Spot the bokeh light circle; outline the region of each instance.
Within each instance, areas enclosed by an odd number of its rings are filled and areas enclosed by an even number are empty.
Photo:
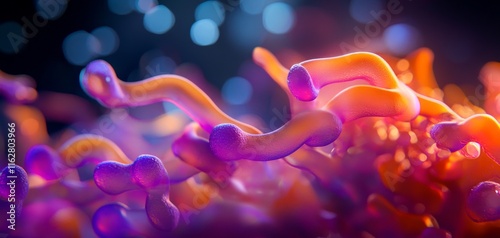
[[[219,30],[216,23],[213,21],[209,19],[204,19],[196,22],[192,25],[190,33],[192,41],[196,44],[202,46],[206,46],[214,44],[218,39],[219,37]]]
[[[253,89],[251,84],[245,79],[241,77],[233,77],[226,81],[222,88],[222,96],[225,101],[229,104],[234,105],[239,105],[247,103],[250,99],[252,95]]]
[[[373,14],[378,12],[383,9],[383,5],[382,1],[378,0],[351,0],[349,10],[351,17],[357,21],[361,23],[367,23],[374,20],[374,18]]]
[[[68,0],[37,0],[36,5],[37,12],[38,12],[40,16],[46,19],[51,20],[55,20],[62,16],[62,14],[66,11]]]
[[[418,47],[420,39],[420,35],[418,31],[413,27],[407,24],[402,23],[400,24],[396,24],[389,27],[385,30],[383,36],[386,46],[392,53],[400,55],[405,55],[416,49]]]
[[[205,19],[209,19],[213,21],[218,25],[222,24],[225,18],[225,11],[224,7],[220,2],[216,1],[206,1],[197,6],[196,10],[195,11],[195,18],[197,21]]]
[[[153,8],[158,5],[158,4],[157,0],[135,0],[135,2],[134,6],[135,10],[141,13],[145,13],[152,9]]]
[[[269,5],[264,9],[263,14],[263,24],[265,29],[270,32],[276,34],[283,34],[288,32],[292,27],[294,23],[295,19],[294,13],[292,7],[286,3],[278,2],[277,3],[273,3]]]
[[[241,0],[240,2],[240,6],[243,11],[249,14],[255,15],[258,14],[262,13],[263,10],[267,2],[266,0]]]
[[[172,28],[175,22],[175,18],[174,14],[170,10],[170,9],[163,5],[158,5],[147,12],[144,16],[144,27],[150,32],[156,34],[161,34],[165,33]]]
[[[100,46],[97,52],[98,54],[102,56],[106,56],[111,54],[116,51],[119,45],[119,39],[117,34],[112,28],[104,26],[105,27],[101,27],[97,28],[90,33],[99,40]]]
[[[110,10],[112,12],[118,15],[125,15],[130,13],[134,10],[135,6],[135,0],[108,0],[108,7]]]
[[[100,46],[100,42],[96,37],[89,33],[84,31],[79,31],[72,33],[65,38],[63,42],[63,52],[65,57],[71,64],[78,65],[83,65],[87,63],[93,59],[96,55],[99,50]]]

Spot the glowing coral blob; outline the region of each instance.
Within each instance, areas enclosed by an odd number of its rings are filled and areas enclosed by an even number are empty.
[[[155,227],[162,230],[171,231],[176,227],[179,219],[179,210],[170,202],[168,197],[170,185],[169,177],[163,165],[159,159],[153,156],[147,155],[140,155],[131,165],[125,165],[114,162],[103,162],[96,167],[94,175],[94,179],[98,187],[105,192],[109,194],[118,194],[123,193],[129,190],[140,189],[145,189],[148,193],[145,205],[145,209],[149,219]]]
[[[93,61],[86,67],[85,71],[80,80],[83,89],[91,96],[97,99],[102,105],[113,108],[116,107],[148,105],[156,102],[167,101],[174,103],[189,115],[197,122],[208,132],[215,126],[221,123],[228,122],[237,124],[245,128],[250,132],[259,132],[255,128],[235,120],[221,111],[205,93],[190,81],[180,76],[174,75],[164,75],[158,76],[136,83],[126,83],[118,79],[112,67],[107,63],[103,61]]]
[[[116,138],[87,134],[75,136],[56,148],[46,145],[36,145],[28,151],[25,162],[28,174],[18,165],[14,169],[18,175],[16,216],[24,216],[20,203],[27,204],[26,216],[33,215],[35,220],[23,219],[24,224],[51,227],[53,234],[76,234],[104,237],[183,237],[202,236],[225,237],[243,236],[366,237],[439,237],[492,235],[500,219],[500,185],[492,178],[500,169],[496,167],[500,163],[498,109],[498,63],[488,63],[481,72],[481,79],[487,89],[486,112],[464,100],[465,94],[458,88],[439,89],[432,71],[433,53],[424,47],[402,59],[362,52],[298,62],[289,68],[283,66],[275,55],[260,46],[253,53],[253,61],[263,68],[285,93],[289,101],[290,119],[279,128],[267,131],[240,120],[223,111],[208,95],[188,79],[177,75],[160,75],[132,83],[121,81],[109,63],[101,60],[91,62],[82,73],[80,83],[85,92],[105,107],[114,108],[143,106],[161,102],[172,102],[194,121],[165,126],[176,126],[162,143],[135,150],[125,150],[130,143],[116,144]],[[20,85],[3,76],[0,85],[27,92],[34,85]],[[143,154],[155,146],[165,147],[165,154],[153,155]],[[3,186],[0,190],[2,206],[11,188]],[[35,230],[25,226],[26,231],[14,233],[19,236],[36,234]],[[129,124],[140,131],[148,121]],[[0,176],[2,185],[7,184],[7,167]],[[92,226],[90,233],[78,232],[86,226]],[[75,215],[73,219],[61,219],[67,214]],[[8,91],[2,90],[3,96],[12,98]],[[457,93],[454,98],[446,97],[451,92]],[[461,201],[465,201],[466,208],[461,210]],[[128,125],[118,128],[125,133]]]
[[[275,131],[267,134],[254,135],[246,133],[237,127],[231,124],[221,124],[214,128],[210,136],[210,146],[215,155],[224,160],[230,160],[247,159],[261,161],[278,159],[287,156],[295,151],[304,144],[311,146],[325,146],[331,143],[337,138],[341,131],[341,124],[338,118],[331,114],[325,111],[313,111],[300,114],[282,127]],[[317,120],[317,123],[310,125],[310,120]],[[279,144],[283,146],[273,146]]]

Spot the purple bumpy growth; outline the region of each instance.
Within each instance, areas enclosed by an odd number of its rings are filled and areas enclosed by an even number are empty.
[[[169,201],[169,195],[170,181],[167,172],[162,163],[157,157],[150,155],[140,155],[132,164],[128,165],[109,161],[100,163],[96,168],[94,172],[94,180],[96,184],[100,189],[109,194],[119,194],[131,190],[141,189],[147,191],[148,194],[145,205],[146,213],[153,226],[160,230],[170,231],[174,229],[177,225],[179,217],[179,212],[176,206]],[[103,219],[94,216],[94,227],[99,227],[98,222]]]
[[[477,222],[481,222],[494,221],[500,219],[500,184],[490,181],[483,181],[471,189],[467,198],[467,213],[473,220]]]

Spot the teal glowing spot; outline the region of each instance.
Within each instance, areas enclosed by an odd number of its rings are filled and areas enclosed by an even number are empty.
[[[144,16],[144,27],[150,32],[156,34],[162,34],[166,32],[172,28],[175,22],[175,16],[166,6],[162,5],[158,5],[147,12]]]
[[[135,6],[135,1],[133,0],[108,0],[108,7],[110,10],[112,12],[118,15],[125,15],[130,13],[134,10]]]
[[[406,24],[396,24],[387,28],[384,32],[384,41],[387,47],[392,53],[400,55],[404,55],[409,53],[413,50],[417,48],[419,39],[419,34],[417,30],[411,26]]]
[[[99,40],[99,48],[97,51],[98,54],[102,56],[106,56],[111,54],[117,50],[119,43],[118,35],[117,34],[112,28],[104,26],[105,27],[100,27],[91,32],[92,35]]]
[[[253,89],[251,84],[245,79],[241,77],[233,77],[226,81],[222,88],[222,96],[224,100],[228,103],[232,105],[239,105],[247,103],[251,99]]]
[[[273,3],[269,5],[264,9],[263,14],[263,24],[266,30],[272,33],[277,34],[283,34],[288,32],[292,27],[294,23],[295,19],[294,13],[292,7],[286,3],[276,2],[278,3]]]
[[[192,25],[190,33],[192,41],[196,44],[202,46],[206,46],[214,44],[218,39],[219,37],[219,30],[216,23],[213,21],[209,19],[204,19],[196,22]]]
[[[220,2],[216,1],[207,1],[202,3],[196,8],[195,13],[195,18],[197,21],[205,19],[209,19],[213,21],[218,25],[222,24],[225,18],[225,11],[224,7]]]
[[[92,35],[87,32],[83,31],[78,31],[73,33],[72,33],[65,38],[63,42],[63,52],[65,57],[71,64],[78,65],[83,65],[87,63],[94,58],[99,49],[100,44],[98,39]]]

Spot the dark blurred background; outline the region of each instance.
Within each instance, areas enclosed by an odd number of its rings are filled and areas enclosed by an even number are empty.
[[[440,85],[451,83],[478,85],[478,71],[487,61],[500,61],[500,4],[496,1],[366,0],[311,0],[231,0],[207,1],[185,0],[181,1],[167,0],[17,0],[0,2],[0,70],[10,74],[27,74],[37,80],[37,90],[69,93],[88,98],[80,87],[78,79],[80,72],[89,61],[100,58],[109,62],[115,69],[120,78],[127,81],[135,81],[160,73],[173,73],[179,65],[190,63],[198,67],[209,82],[220,90],[231,77],[242,76],[242,67],[250,60],[253,47],[261,45],[282,56],[299,55],[303,58],[331,56],[343,53],[340,46],[342,42],[362,50],[384,52],[402,56],[419,47],[428,47],[435,52],[435,73]],[[370,26],[372,31],[367,44],[356,44],[357,29],[366,34],[365,29],[374,19],[372,12],[379,13],[395,7],[398,12],[391,14],[387,26]],[[259,95],[258,87],[253,85],[255,90],[248,95],[250,102]],[[244,105],[246,100],[241,98],[228,104]],[[285,64],[291,64],[294,58],[284,58]],[[234,80],[233,85],[241,86],[241,80]]]

